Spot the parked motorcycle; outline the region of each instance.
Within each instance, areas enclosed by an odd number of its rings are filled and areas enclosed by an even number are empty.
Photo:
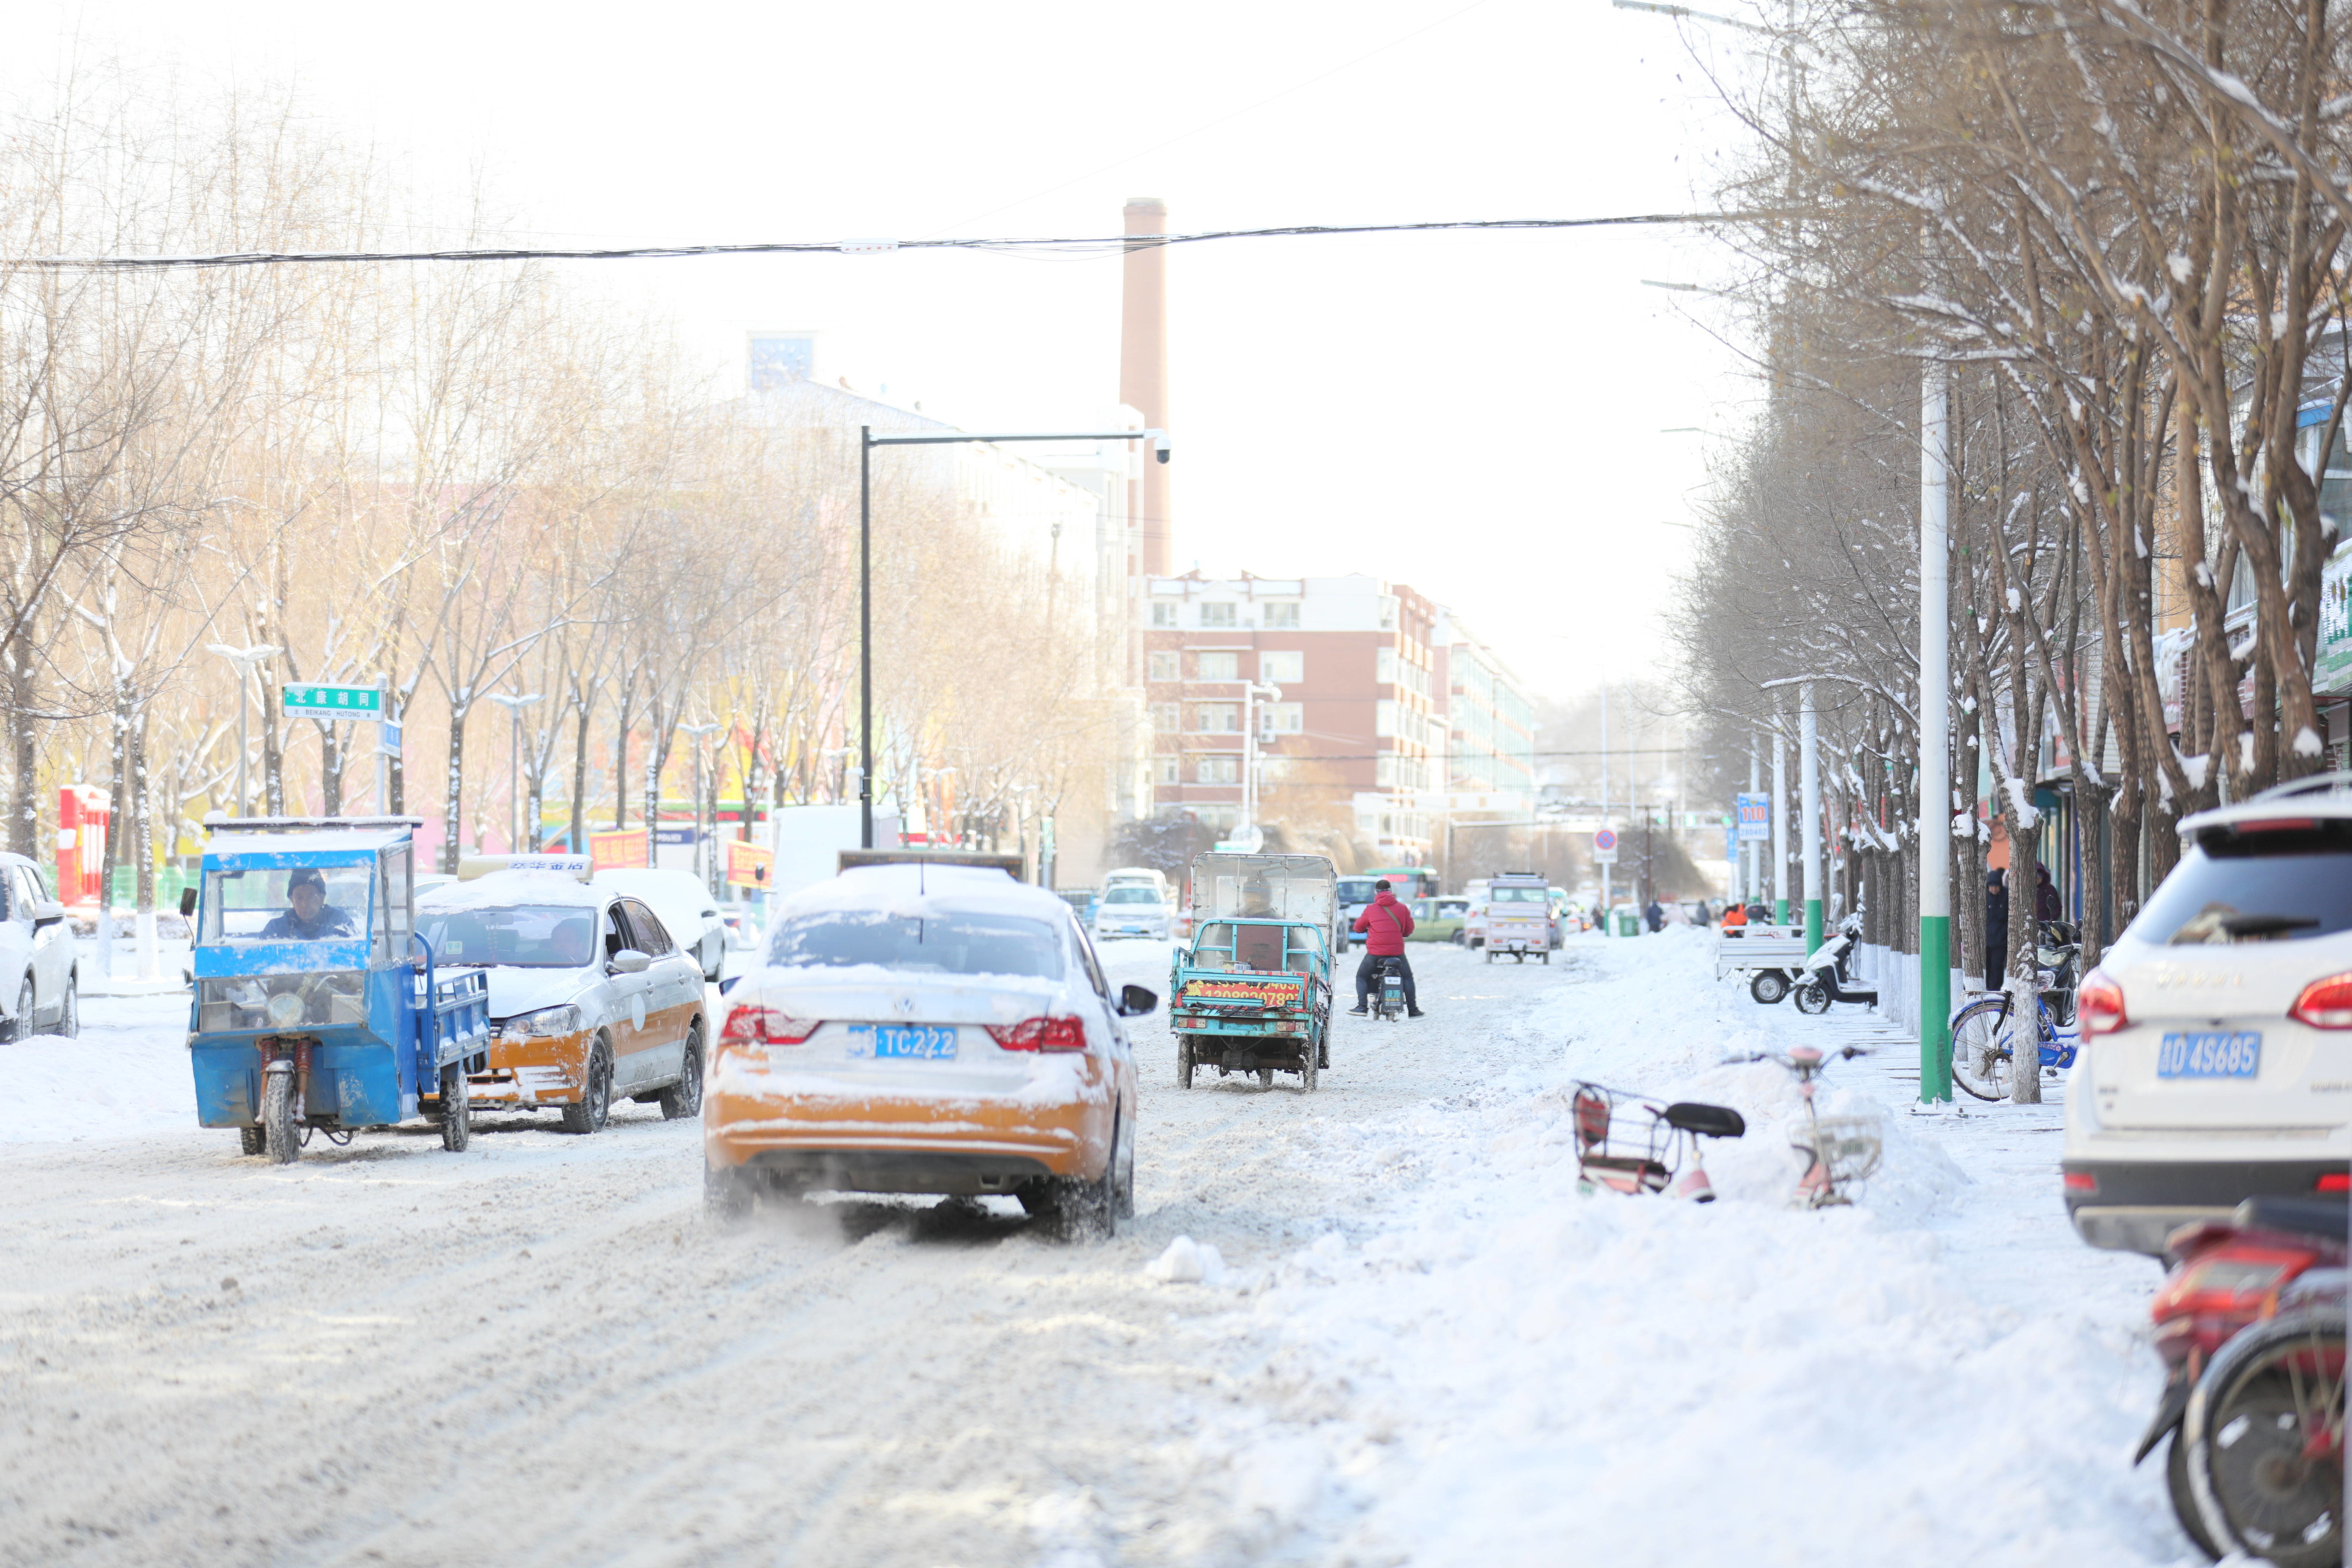
[[[1878,1001],[1877,990],[1853,987],[1849,968],[1852,952],[1862,932],[1862,914],[1859,909],[1842,921],[1838,932],[1807,957],[1792,992],[1798,1011],[1812,1016],[1825,1013],[1832,1002],[1874,1005]]]
[[[2347,1210],[2336,1197],[2249,1198],[2227,1220],[2185,1226],[2172,1236],[2166,1258],[2169,1270],[2151,1306],[2155,1346],[2168,1365],[2168,1381],[2157,1412],[2134,1458],[2137,1464],[2168,1437],[2167,1490],[2180,1525],[2210,1558],[2239,1551],[2291,1568],[2331,1568],[2341,1561]]]

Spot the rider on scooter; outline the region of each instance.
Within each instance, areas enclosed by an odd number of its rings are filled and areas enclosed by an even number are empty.
[[[1365,953],[1356,974],[1357,1004],[1349,1016],[1368,1016],[1368,998],[1379,965],[1384,959],[1396,959],[1410,1018],[1424,1016],[1418,1006],[1414,976],[1405,954],[1405,940],[1415,928],[1411,910],[1393,896],[1389,880],[1382,879],[1375,883],[1375,899],[1352,923],[1350,930],[1364,936]]]

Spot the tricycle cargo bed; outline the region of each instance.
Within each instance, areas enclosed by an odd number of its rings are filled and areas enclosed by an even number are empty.
[[[1715,975],[1718,979],[1765,969],[1796,970],[1801,968],[1810,953],[1803,936],[1760,935],[1761,931],[1771,928],[1750,928],[1759,933],[1738,937],[1718,936],[1716,950]]]

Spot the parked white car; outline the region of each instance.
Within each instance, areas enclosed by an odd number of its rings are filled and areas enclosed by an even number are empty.
[[[2068,1086],[2063,1175],[2065,1203],[2079,1234],[2094,1247],[2160,1254],[2168,1231],[2192,1220],[2221,1217],[2249,1195],[2352,1190],[2352,773],[2301,781],[2180,823],[2186,855],[2077,991],[2081,1047]]]
[[[1098,940],[1124,937],[1170,938],[1175,910],[1163,893],[1140,881],[1115,883],[1105,888],[1095,916],[1094,930]]]
[[[728,945],[728,927],[716,901],[699,878],[690,872],[672,869],[626,868],[596,871],[593,883],[643,900],[653,909],[679,947],[696,959],[707,982],[718,983]]]
[[[62,905],[50,898],[35,862],[20,854],[0,853],[0,1037],[16,1041],[37,1032],[71,1036],[79,1034],[79,1008],[74,932]]]

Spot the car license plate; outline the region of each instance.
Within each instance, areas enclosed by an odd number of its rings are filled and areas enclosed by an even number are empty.
[[[953,1026],[862,1026],[849,1030],[849,1051],[852,1056],[869,1056],[876,1058],[955,1059],[958,1032]]]
[[[2254,1078],[2259,1072],[2261,1033],[2260,1032],[2192,1032],[2167,1033],[2160,1041],[2158,1067],[2158,1079]]]

